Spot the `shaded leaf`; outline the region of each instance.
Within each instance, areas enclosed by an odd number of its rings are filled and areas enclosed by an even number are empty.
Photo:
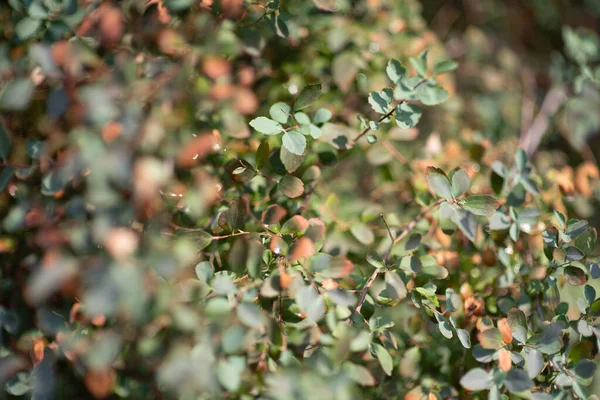
[[[322,90],[321,84],[311,84],[313,85],[308,85],[303,88],[298,97],[293,107],[294,111],[298,111],[303,109],[309,106],[320,97]]]
[[[294,176],[290,175],[285,175],[279,182],[278,187],[281,192],[285,195],[290,198],[294,198],[298,197],[304,193],[304,185],[302,181],[298,178]]]
[[[468,211],[476,215],[487,216],[491,216],[495,211],[499,202],[493,197],[488,195],[474,195],[466,198],[461,201],[462,206]]]

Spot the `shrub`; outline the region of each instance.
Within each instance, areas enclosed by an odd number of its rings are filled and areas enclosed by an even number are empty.
[[[583,217],[595,217],[599,173],[587,140],[600,123],[593,114],[564,125],[597,104],[600,46],[595,32],[564,27],[565,55],[553,67],[562,66],[532,122],[526,124],[524,100],[521,136],[502,137],[504,128],[514,126],[514,117],[496,115],[495,101],[511,89],[498,87],[490,73],[483,60],[451,55],[425,23],[419,1],[330,1],[156,0],[142,1],[10,0],[0,10],[3,40],[0,45],[1,271],[1,379],[8,395],[38,398],[270,398],[277,399],[428,398],[589,398],[600,336],[596,231]],[[574,170],[543,147],[542,138],[556,113],[570,144],[588,160]],[[457,93],[455,70],[459,73],[483,72],[484,91]]]

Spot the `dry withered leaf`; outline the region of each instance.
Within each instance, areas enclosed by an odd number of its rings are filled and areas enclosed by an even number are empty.
[[[481,316],[485,314],[485,304],[483,298],[480,296],[470,296],[465,300],[464,307],[465,311],[468,315]]]

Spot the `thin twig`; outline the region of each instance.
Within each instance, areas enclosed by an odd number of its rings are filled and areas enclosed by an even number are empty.
[[[0,167],[13,168],[20,168],[25,169],[30,168],[34,165],[29,165],[14,163],[0,163]]]
[[[392,250],[393,246],[405,237],[413,230],[419,221],[435,208],[445,201],[445,199],[441,199],[423,209],[415,219],[409,223],[400,235],[394,239],[385,257],[387,259]],[[358,302],[352,314],[359,314],[368,292],[371,286],[375,280],[377,276],[382,270],[376,269],[369,278],[367,282],[361,291],[360,297]],[[352,323],[352,320],[349,322]]]
[[[389,255],[394,245],[401,241],[405,237],[414,229],[418,222],[426,216],[430,212],[447,200],[441,199],[423,209],[406,227],[402,233],[393,241],[387,254],[386,255],[386,259]]]
[[[408,100],[404,99],[400,101],[391,109],[391,110],[380,118],[377,122],[380,123],[384,121],[386,119],[392,116],[396,109],[396,107],[406,102]],[[363,131],[350,142],[349,145],[350,148],[354,146],[360,138],[361,138],[365,135],[371,130],[370,127],[366,127]],[[418,84],[414,86],[413,90],[417,89],[419,86],[428,81],[426,80],[428,79],[422,79]]]
[[[410,169],[412,170],[412,169],[406,158],[393,146],[389,140],[383,140],[382,144],[390,153],[395,158]]]
[[[394,237],[386,220],[383,214],[380,214],[380,216],[384,223],[386,227],[388,233],[393,243],[394,240]]]

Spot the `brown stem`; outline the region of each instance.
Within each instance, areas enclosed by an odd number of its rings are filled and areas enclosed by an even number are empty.
[[[367,127],[356,137],[350,142],[350,147],[355,146],[353,145],[361,138],[370,131],[370,127]],[[379,123],[390,117],[394,112],[395,111],[395,107],[393,107],[390,111],[379,119],[378,122]],[[402,101],[397,104],[401,104],[405,101],[403,99]]]
[[[32,165],[28,165],[15,163],[0,163],[0,167],[13,168],[22,168],[24,169],[32,167]]]

